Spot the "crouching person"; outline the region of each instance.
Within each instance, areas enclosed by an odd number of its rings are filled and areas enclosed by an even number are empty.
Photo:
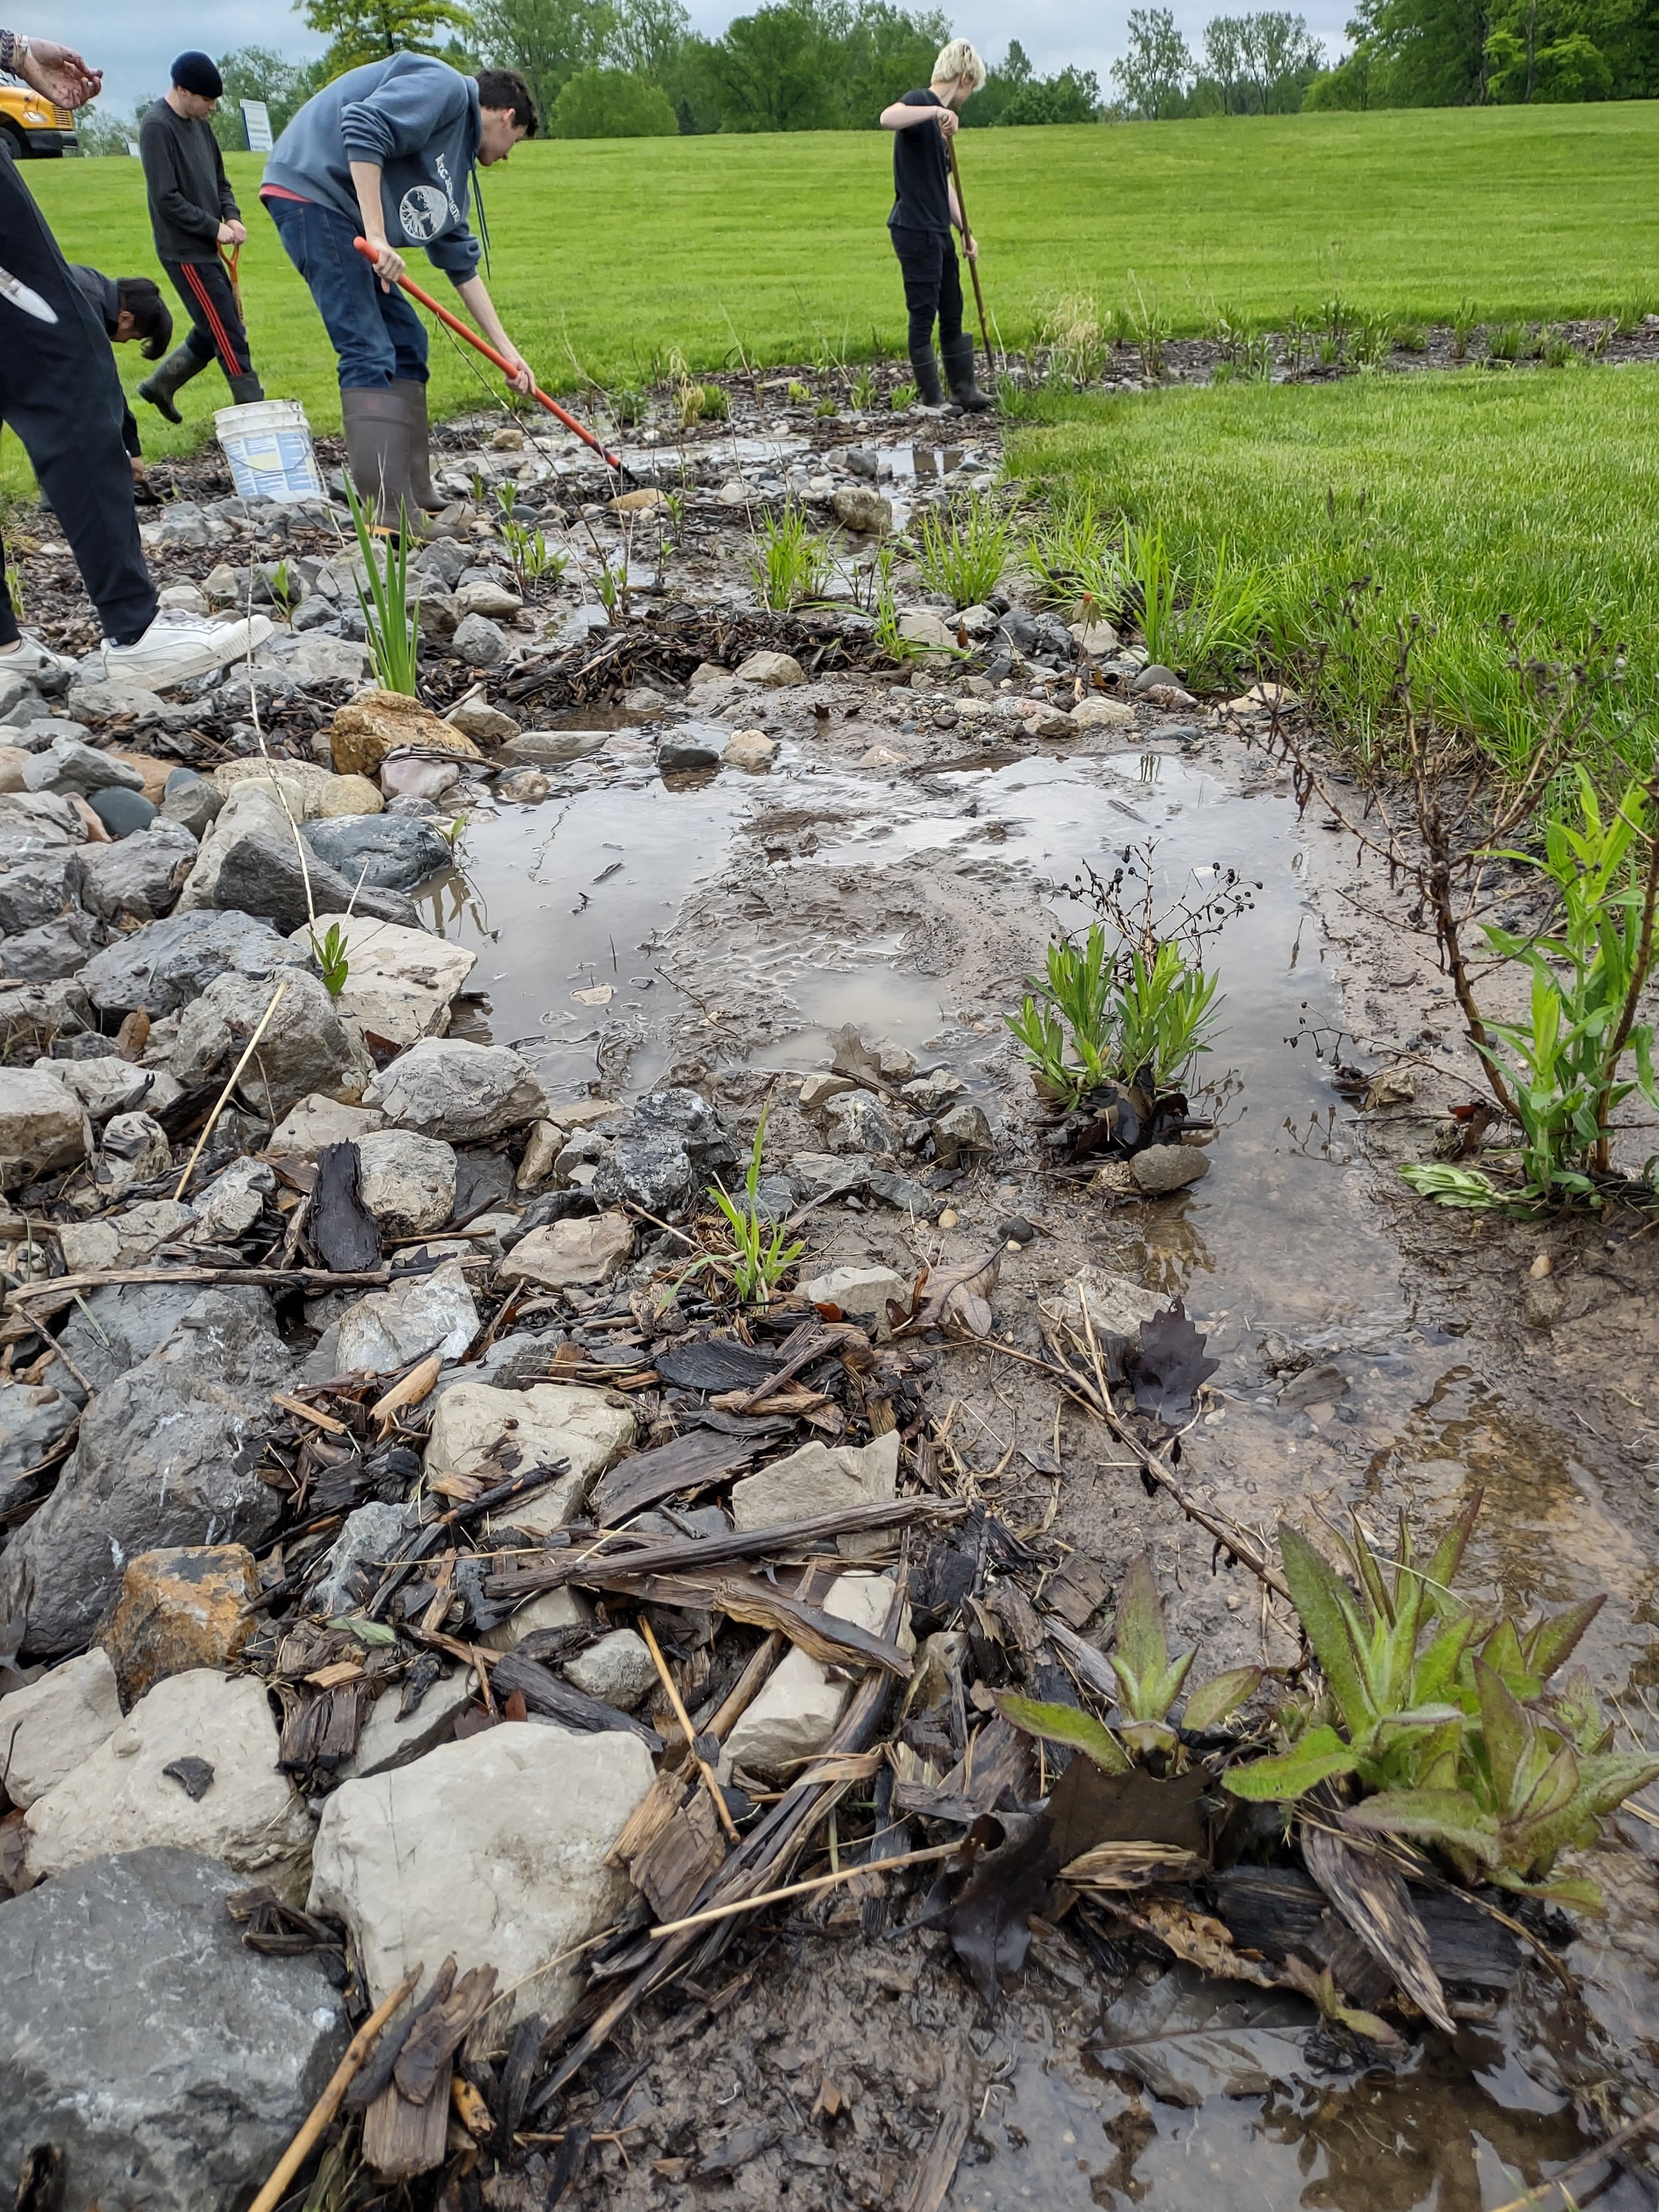
[[[442,506],[431,484],[427,416],[428,337],[417,313],[396,285],[406,265],[400,249],[419,246],[451,279],[477,327],[512,366],[508,383],[523,394],[533,389],[533,374],[503,330],[478,270],[481,248],[468,220],[475,169],[495,165],[535,129],[535,111],[525,80],[513,70],[486,70],[470,78],[436,58],[405,52],[348,71],[306,103],[288,124],[267,163],[260,196],[291,258],[309,287],[336,352],[349,470],[361,496],[377,502],[381,524],[394,529]],[[373,264],[354,247],[359,234],[375,250]]]
[[[172,315],[154,280],[143,276],[114,279],[86,264],[70,264],[70,274],[100,319],[112,344],[139,343],[144,359],[158,362],[167,354],[173,331]],[[125,406],[121,437],[136,484],[144,484],[145,477],[138,428],[130,405]],[[148,490],[144,495],[153,502],[156,495]]]

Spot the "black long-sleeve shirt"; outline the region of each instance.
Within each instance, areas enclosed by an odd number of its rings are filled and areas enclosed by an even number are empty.
[[[106,334],[113,343],[120,313],[118,292],[116,282],[88,264],[69,264],[69,272],[101,322]],[[129,404],[125,409],[122,434],[124,448],[131,459],[139,459],[143,453],[137,425]]]
[[[161,99],[149,110],[140,126],[139,143],[156,252],[163,263],[212,260],[217,256],[217,231],[222,222],[240,217],[240,210],[227,179],[218,143],[207,120],[183,118]]]

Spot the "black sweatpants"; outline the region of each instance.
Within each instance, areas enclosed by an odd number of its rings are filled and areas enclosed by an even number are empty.
[[[43,301],[53,319],[47,322],[20,304],[10,286],[0,279],[0,420],[16,432],[67,541],[107,639],[123,644],[136,641],[156,615],[158,599],[143,557],[131,466],[121,437],[125,404],[109,339],[67,264],[8,152],[0,151],[0,269]],[[12,643],[19,635],[0,560],[0,643]]]
[[[950,234],[894,225],[890,233],[900,264],[908,313],[908,345],[912,354],[933,344],[933,323],[937,317],[940,347],[946,348],[963,333],[963,301],[957,254]]]
[[[224,264],[216,256],[212,261],[166,262],[162,264],[187,309],[192,325],[182,342],[204,369],[216,356],[228,379],[251,373],[246,330]]]

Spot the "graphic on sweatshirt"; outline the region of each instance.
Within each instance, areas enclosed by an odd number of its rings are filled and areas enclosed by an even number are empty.
[[[437,237],[451,222],[453,212],[448,194],[440,185],[421,185],[410,188],[403,196],[399,204],[399,220],[405,238],[415,242],[426,242]]]

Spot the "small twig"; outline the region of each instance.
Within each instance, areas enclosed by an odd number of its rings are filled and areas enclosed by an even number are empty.
[[[641,1612],[637,1622],[677,1719],[684,1734],[688,1749],[700,1773],[721,1826],[733,1846],[741,1841],[714,1771],[696,1750],[696,1735],[681,1695],[664,1658],[648,1620]]]
[[[349,2083],[368,2057],[382,2030],[417,1985],[422,1968],[419,1964],[409,1971],[395,1990],[375,2009],[357,2033],[315,2106],[250,2207],[248,2212],[273,2212],[307,2154],[333,2119]]]
[[[665,1937],[684,1930],[762,1908],[777,1901],[811,1893],[874,1872],[884,1873],[908,1866],[937,1862],[957,1854],[963,1846],[960,1840],[893,1856],[788,1885],[733,1902],[708,1908],[684,1918],[654,1926],[648,1932],[653,1939]]]
[[[198,1159],[218,1119],[252,1055],[288,986],[287,980],[278,981],[271,999],[212,1109],[173,1194],[174,1203],[179,1202]]]

